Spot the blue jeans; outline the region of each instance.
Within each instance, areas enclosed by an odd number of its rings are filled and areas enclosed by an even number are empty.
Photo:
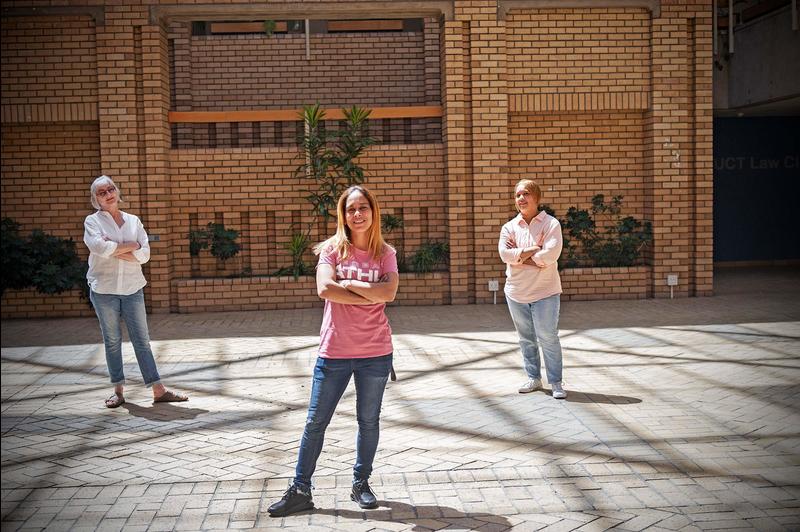
[[[530,379],[541,379],[541,367],[538,349],[541,345],[549,384],[562,383],[562,350],[558,335],[558,323],[560,307],[560,295],[558,294],[528,304],[518,303],[506,297],[507,302],[518,336],[526,373]]]
[[[105,355],[111,383],[116,385],[125,383],[123,367],[121,319],[125,322],[144,382],[148,388],[159,382],[160,378],[150,345],[149,335],[143,291],[141,288],[137,293],[125,296],[110,294],[100,294],[90,291],[90,299],[98,316],[105,346]]]
[[[379,438],[379,422],[382,399],[392,364],[392,354],[384,356],[354,359],[342,359],[318,358],[314,369],[313,382],[307,419],[301,442],[294,484],[309,488],[323,444],[325,431],[334,413],[336,407],[349,383],[352,374],[355,382],[358,431],[356,446],[356,462],[354,466],[354,480],[367,480],[370,476]]]

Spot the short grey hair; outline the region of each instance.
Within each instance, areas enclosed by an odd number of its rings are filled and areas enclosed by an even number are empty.
[[[120,187],[116,185],[112,178],[106,175],[101,175],[92,182],[90,189],[90,199],[91,203],[96,210],[101,210],[100,205],[96,198],[97,188],[104,184],[108,184],[116,187],[118,200],[121,204],[123,201]]]

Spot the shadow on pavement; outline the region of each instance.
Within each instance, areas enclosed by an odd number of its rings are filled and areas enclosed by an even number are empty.
[[[600,394],[594,393],[582,392],[570,389],[568,392],[568,396],[564,401],[578,403],[586,403],[609,404],[617,405],[636,404],[643,402],[640,398],[618,395]],[[552,396],[552,392],[548,391],[547,394]]]
[[[430,531],[434,520],[443,526],[435,528],[448,529],[475,530],[488,525],[493,530],[503,530],[512,528],[512,524],[506,517],[492,514],[478,512],[474,513],[467,513],[449,507],[434,505],[414,505],[393,501],[379,500],[379,508],[374,510],[345,510],[325,509],[319,508],[302,513],[336,516],[362,522],[367,521],[402,523],[414,525],[413,531]],[[417,521],[426,521],[418,524]]]
[[[127,402],[119,407],[125,409],[132,415],[154,421],[161,421],[166,422],[180,420],[193,419],[202,414],[208,413],[208,410],[178,406],[167,403],[161,403],[146,407],[135,404],[136,403]]]

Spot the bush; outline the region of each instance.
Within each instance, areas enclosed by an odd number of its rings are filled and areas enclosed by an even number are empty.
[[[241,245],[235,240],[239,237],[239,232],[235,230],[226,229],[224,224],[210,222],[207,226],[205,230],[194,230],[189,233],[190,256],[197,256],[201,250],[210,248],[210,251],[213,256],[223,261],[231,258],[238,254],[241,249]]]
[[[419,273],[425,273],[433,271],[438,267],[446,268],[449,256],[449,246],[446,242],[429,240],[422,243],[418,250],[408,260],[411,271]]]
[[[8,289],[23,289],[33,287],[41,294],[58,294],[76,288],[81,288],[85,296],[87,289],[86,274],[88,267],[87,263],[81,260],[76,250],[74,241],[50,235],[38,229],[34,230],[27,239],[19,235],[19,224],[5,217],[2,221],[2,265],[3,271],[1,293]]]
[[[614,196],[610,203],[606,204],[604,195],[598,194],[592,198],[591,212],[573,207],[568,210],[565,220],[560,221],[565,232],[564,245],[566,257],[562,254],[561,265],[568,268],[585,266],[594,267],[620,267],[636,265],[640,259],[642,252],[653,240],[652,226],[649,221],[642,222],[631,216],[621,217],[622,196]],[[608,215],[610,219],[604,230],[598,230],[596,219],[599,215]]]

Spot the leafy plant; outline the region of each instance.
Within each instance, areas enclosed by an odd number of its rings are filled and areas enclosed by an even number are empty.
[[[416,252],[408,260],[412,271],[420,273],[425,273],[433,271],[438,267],[445,267],[449,257],[449,246],[447,242],[430,240],[427,240],[420,245]]]
[[[209,240],[208,233],[204,230],[193,230],[189,232],[189,250],[191,256],[198,256],[201,250],[209,248]]]
[[[642,222],[631,216],[621,217],[622,196],[614,196],[608,204],[603,194],[593,196],[591,211],[572,207],[567,211],[566,219],[561,222],[568,236],[563,242],[568,255],[562,260],[565,267],[593,266],[602,267],[632,266],[637,263],[643,250],[653,241],[652,224],[648,221]],[[597,215],[606,215],[610,217],[610,221],[603,230],[599,230],[596,221]],[[578,245],[572,244],[573,239]]]
[[[304,106],[300,114],[303,125],[303,132],[297,140],[305,161],[297,167],[295,174],[302,179],[313,181],[306,197],[312,207],[312,217],[305,230],[294,234],[286,249],[293,255],[291,271],[295,279],[311,271],[301,258],[311,243],[311,228],[315,226],[315,221],[321,218],[325,222],[335,218],[338,199],[349,186],[363,183],[365,176],[364,169],[355,162],[367,147],[375,143],[374,139],[369,135],[367,126],[370,110],[354,106],[348,109],[342,109],[344,117],[338,130],[332,131],[325,127],[325,111],[317,104]],[[283,268],[278,272],[285,272]]]
[[[5,217],[2,221],[2,294],[7,289],[21,289],[32,287],[42,294],[58,294],[77,287],[83,288],[85,294],[87,286],[86,279],[87,264],[80,259],[73,240],[50,235],[39,229],[34,230],[28,238],[24,238],[19,235],[19,224]]]
[[[391,233],[395,230],[403,228],[404,224],[403,220],[401,217],[386,213],[381,215],[381,227],[383,232],[387,234]]]
[[[276,21],[274,20],[265,20],[263,23],[263,27],[265,35],[268,36],[272,36],[276,28]]]
[[[190,255],[197,256],[201,250],[210,248],[210,251],[213,256],[223,261],[227,260],[237,255],[241,249],[241,245],[236,241],[239,235],[238,231],[230,229],[226,229],[224,225],[220,223],[210,222],[204,230],[192,230],[189,234],[189,239]]]
[[[336,204],[341,193],[350,186],[363,183],[365,175],[363,168],[355,162],[367,147],[375,143],[375,139],[368,134],[368,118],[371,111],[357,106],[342,110],[345,118],[340,129],[335,131],[330,131],[324,127],[325,111],[317,104],[305,106],[300,113],[304,126],[303,134],[299,139],[299,144],[305,160],[297,169],[296,173],[299,177],[314,180],[314,189],[308,191],[307,199],[311,203],[314,217],[321,217],[326,220],[335,217]]]
[[[303,261],[303,256],[308,249],[311,241],[308,235],[301,232],[293,233],[290,240],[285,246],[292,256],[292,262],[291,273],[297,281],[299,276],[311,273],[311,268]]]
[[[0,289],[0,296],[7,289],[23,289],[31,285],[30,274],[33,268],[32,260],[29,254],[25,239],[19,233],[19,224],[10,218],[3,218],[1,223],[2,231],[0,238],[0,249],[2,264],[2,285]]]

